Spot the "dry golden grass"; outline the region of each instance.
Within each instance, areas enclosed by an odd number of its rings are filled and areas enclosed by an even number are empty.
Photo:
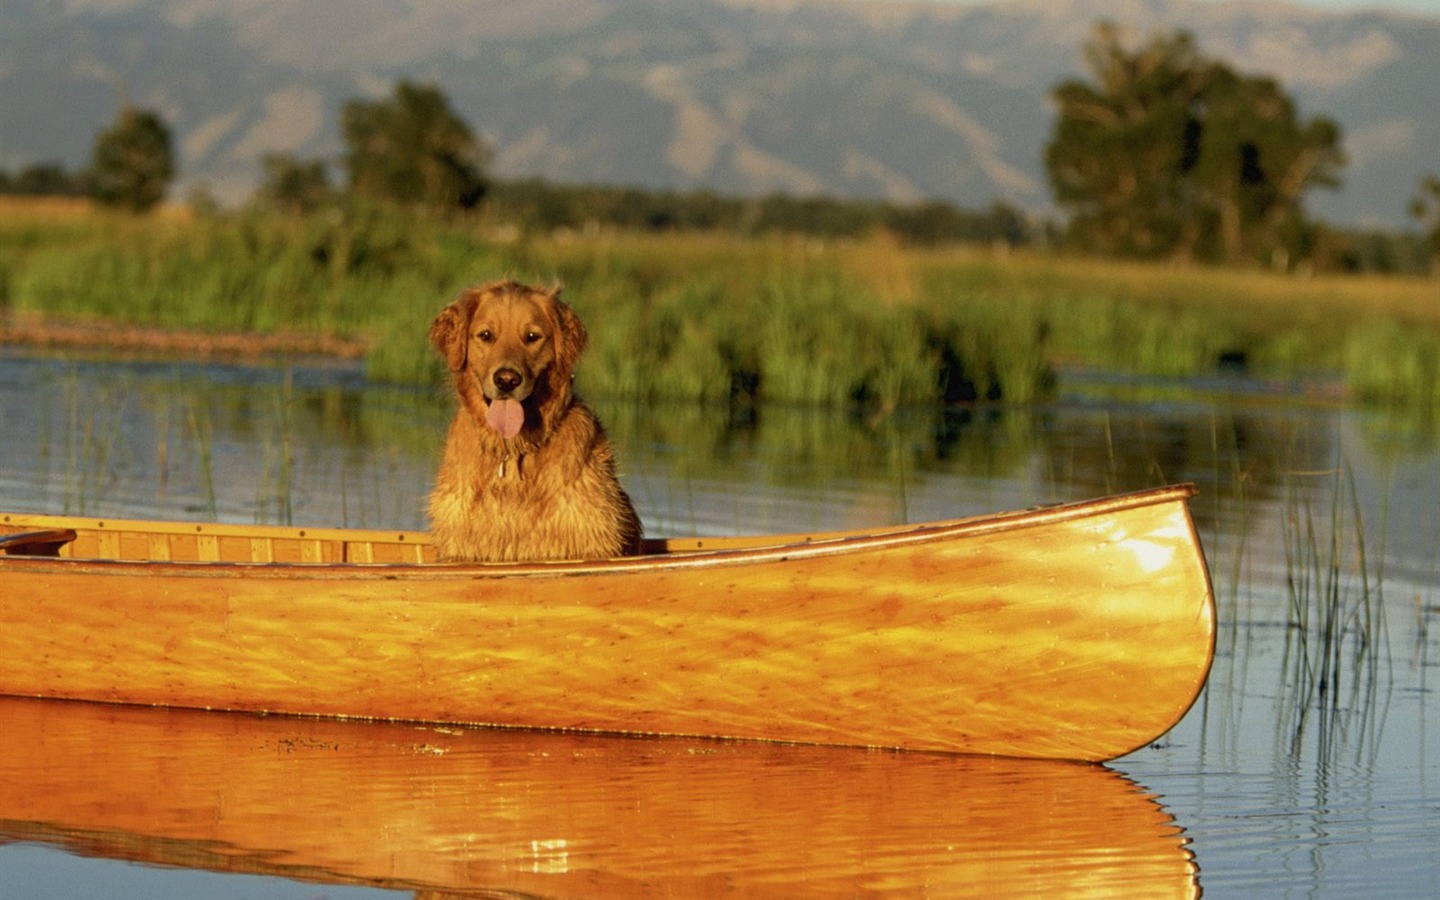
[[[95,220],[110,213],[96,205],[90,198],[81,197],[0,195],[0,231],[10,228],[27,227],[59,222],[83,222],[87,220]],[[161,206],[151,214],[156,218],[171,221],[188,222],[195,218],[194,212],[188,205],[181,203],[169,203]],[[113,214],[121,217],[126,214]]]
[[[990,281],[1017,290],[1056,290],[1101,294],[1142,306],[1184,304],[1188,306],[1247,319],[1276,318],[1292,322],[1296,317],[1329,321],[1390,317],[1414,324],[1440,328],[1440,286],[1435,279],[1417,276],[1288,273],[1259,270],[1088,258],[1025,250],[998,253],[986,248],[949,248],[938,251],[912,252],[914,261],[930,267],[987,270]]]
[[[32,197],[8,195],[0,195],[0,229],[26,225],[31,226],[50,222],[82,220],[95,214],[95,205],[88,198],[56,197]]]

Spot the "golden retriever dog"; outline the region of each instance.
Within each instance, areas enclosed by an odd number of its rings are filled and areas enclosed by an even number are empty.
[[[506,280],[466,290],[434,319],[428,339],[447,361],[460,407],[448,431],[441,467],[428,503],[432,538],[441,560],[496,561],[597,559],[639,553],[642,525],[617,478],[612,448],[597,418],[571,392],[574,370],[588,335],[575,312],[559,298],[559,288],[546,290]]]

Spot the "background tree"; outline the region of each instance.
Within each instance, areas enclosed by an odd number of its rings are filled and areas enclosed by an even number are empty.
[[[342,132],[348,149],[345,157],[350,191],[403,204],[440,209],[471,208],[484,196],[486,184],[482,172],[487,153],[466,124],[450,107],[442,92],[434,85],[417,85],[403,80],[397,83],[390,99],[371,102],[357,100],[346,103],[342,111]]]
[[[322,160],[302,161],[289,154],[267,154],[262,161],[263,177],[255,195],[255,202],[262,206],[293,214],[304,214],[313,212],[331,201],[335,195],[330,183],[327,164]]]
[[[1083,52],[1095,84],[1067,80],[1052,92],[1060,112],[1045,159],[1056,202],[1071,211],[1070,234],[1082,248],[1110,254],[1152,257],[1168,253],[1181,238],[1186,205],[1184,175],[1195,166],[1198,131],[1192,112],[1210,75],[1189,34],[1159,37],[1131,54],[1121,44],[1121,31],[1113,23],[1101,22]]]
[[[156,113],[134,108],[126,105],[111,128],[97,135],[93,150],[90,174],[93,196],[101,204],[137,212],[149,210],[164,198],[175,169],[169,129]]]
[[[1340,149],[1340,128],[1324,117],[1304,124],[1298,121],[1293,103],[1273,79],[1243,76],[1216,64],[1202,95],[1198,127],[1200,142],[1193,172],[1195,204],[1189,219],[1195,240],[1181,246],[1182,255],[1236,262],[1249,258],[1278,265],[1300,254],[1308,232],[1302,204],[1303,193],[1315,186],[1334,187],[1340,183],[1339,172],[1345,161]]]
[[[1440,176],[1429,175],[1422,179],[1419,192],[1412,201],[1410,209],[1412,216],[1419,221],[1425,231],[1424,240],[1431,255],[1433,265],[1436,259],[1440,259]]]
[[[1241,75],[1201,55],[1187,33],[1156,37],[1133,52],[1124,48],[1118,27],[1101,22],[1084,52],[1094,82],[1066,81],[1053,91],[1059,114],[1045,160],[1056,201],[1071,211],[1070,238],[1083,248],[1116,255],[1288,263],[1302,250],[1307,228],[1302,205],[1303,194],[1315,186],[1338,186],[1343,159],[1339,126],[1325,118],[1300,123],[1293,103],[1273,79]]]

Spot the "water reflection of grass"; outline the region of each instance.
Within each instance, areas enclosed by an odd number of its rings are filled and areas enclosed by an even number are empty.
[[[1254,488],[1241,446],[1239,433],[1233,422],[1223,424],[1212,415],[1209,428],[1210,492],[1191,503],[1205,510],[1203,515],[1196,509],[1198,522],[1207,523],[1202,543],[1210,568],[1217,612],[1216,652],[1210,677],[1201,700],[1203,732],[1209,734],[1212,715],[1233,733],[1241,707],[1242,688],[1248,681],[1251,664],[1252,635],[1247,625],[1254,621],[1253,596],[1246,583]]]
[[[213,518],[218,512],[213,451],[213,423],[207,406],[197,402],[192,398],[185,398],[183,402],[188,443],[197,455],[198,478],[204,497],[204,509]],[[168,434],[168,428],[163,433]],[[168,465],[164,471],[168,472]]]
[[[1019,477],[1035,452],[1039,436],[1033,416],[1024,410],[908,409],[892,415],[870,418],[845,410],[775,405],[737,409],[723,405],[669,404],[646,405],[600,401],[593,404],[620,450],[621,465],[655,455],[658,447],[678,479],[736,480],[792,487],[812,487],[849,482],[859,478],[899,484],[917,472],[943,470],[983,478]]]
[[[591,326],[592,352],[581,378],[593,396],[618,399],[728,402],[734,395],[768,402],[846,405],[856,401],[880,411],[902,404],[995,397],[1019,404],[1044,394],[1056,364],[1082,364],[1160,376],[1211,372],[1222,359],[1261,374],[1285,376],[1321,368],[1342,372],[1352,393],[1432,409],[1440,403],[1440,316],[1432,282],[1418,279],[1300,278],[1276,274],[1079,260],[1041,254],[905,247],[883,237],[841,242],[703,235],[498,236],[483,223],[449,223],[360,208],[301,219],[242,215],[194,219],[27,216],[22,205],[0,224],[0,305],[11,311],[213,331],[299,331],[364,339],[370,375],[389,382],[433,383],[439,370],[424,337],[433,313],[461,287],[504,274],[535,280],[561,279]]]
[[[64,510],[84,513],[95,495],[101,491],[111,471],[111,462],[120,432],[114,420],[116,407],[109,402],[92,403],[90,397],[82,397],[78,379],[68,379],[65,388],[68,422],[63,482],[65,486]]]
[[[1366,737],[1373,737],[1380,715],[1376,702],[1389,677],[1389,660],[1383,597],[1383,551],[1371,554],[1353,472],[1349,469],[1326,474],[1329,509],[1317,509],[1311,487],[1299,482],[1290,491],[1283,520],[1287,587],[1289,599],[1283,669],[1288,704],[1284,721],[1294,753],[1300,752],[1307,734],[1313,732],[1320,761],[1326,762],[1353,738],[1363,752]]]
[[[262,520],[284,524],[293,524],[294,473],[295,455],[295,423],[291,412],[295,401],[293,391],[293,370],[285,368],[280,385],[265,393],[265,399],[269,406],[265,418],[272,426],[264,431],[261,438],[263,465],[261,480],[256,484],[256,507]]]

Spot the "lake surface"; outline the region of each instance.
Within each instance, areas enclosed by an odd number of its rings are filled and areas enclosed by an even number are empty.
[[[623,477],[652,536],[802,531],[948,518],[1185,481],[1201,487],[1192,507],[1211,568],[1219,615],[1218,650],[1208,687],[1184,720],[1158,743],[1102,767],[725,743],[655,741],[287,720],[0,700],[0,897],[283,897],[442,896],[457,883],[541,896],[1062,896],[1415,897],[1440,895],[1440,706],[1434,701],[1440,646],[1440,426],[1423,418],[1309,403],[1301,389],[1234,378],[1185,383],[1143,383],[1091,373],[1065,376],[1057,400],[1042,407],[906,411],[882,417],[782,408],[728,410],[595,404],[618,447]],[[390,528],[423,528],[424,499],[450,410],[443,393],[369,386],[351,366],[260,367],[86,360],[0,349],[0,507],[18,511]]]

